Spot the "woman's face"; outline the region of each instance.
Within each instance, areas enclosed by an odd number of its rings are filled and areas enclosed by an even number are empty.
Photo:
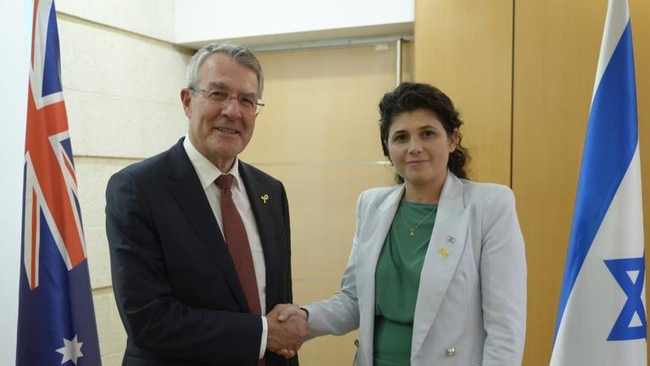
[[[433,184],[441,187],[446,177],[449,154],[454,151],[457,145],[458,130],[454,130],[452,136],[448,136],[442,124],[434,113],[425,109],[417,109],[410,112],[406,112],[395,116],[389,128],[387,144],[390,158],[398,174],[403,177],[407,185],[420,186]]]

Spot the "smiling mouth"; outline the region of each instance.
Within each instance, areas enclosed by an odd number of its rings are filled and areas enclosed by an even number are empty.
[[[238,131],[235,130],[218,127],[215,128],[215,129],[223,133],[227,134],[234,135],[238,134]]]

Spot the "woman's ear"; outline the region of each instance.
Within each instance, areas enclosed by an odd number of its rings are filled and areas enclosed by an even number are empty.
[[[460,137],[460,133],[458,129],[459,128],[455,128],[452,133],[449,139],[450,141],[450,149],[449,151],[450,153],[456,150]]]

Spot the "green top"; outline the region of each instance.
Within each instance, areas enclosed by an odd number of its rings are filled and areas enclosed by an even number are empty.
[[[385,241],[376,266],[375,291],[374,357],[374,366],[396,366],[409,365],[410,359],[414,313],[416,303],[421,272],[434,225],[437,208],[437,204],[429,204],[401,201]]]

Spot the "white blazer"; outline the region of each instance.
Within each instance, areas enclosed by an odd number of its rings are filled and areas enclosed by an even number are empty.
[[[514,194],[507,186],[467,181],[448,173],[442,190],[432,235],[423,265],[415,310],[410,365],[415,366],[468,365],[520,366],[523,354],[526,328],[526,278],[527,274],[524,243],[516,214]],[[313,336],[328,334],[341,335],[360,328],[356,366],[373,366],[373,343],[375,308],[375,269],[378,258],[399,203],[404,193],[404,185],[392,187],[370,189],[360,194],[357,205],[357,226],[348,264],[343,276],[340,290],[332,298],[304,306],[309,312],[309,322]]]

